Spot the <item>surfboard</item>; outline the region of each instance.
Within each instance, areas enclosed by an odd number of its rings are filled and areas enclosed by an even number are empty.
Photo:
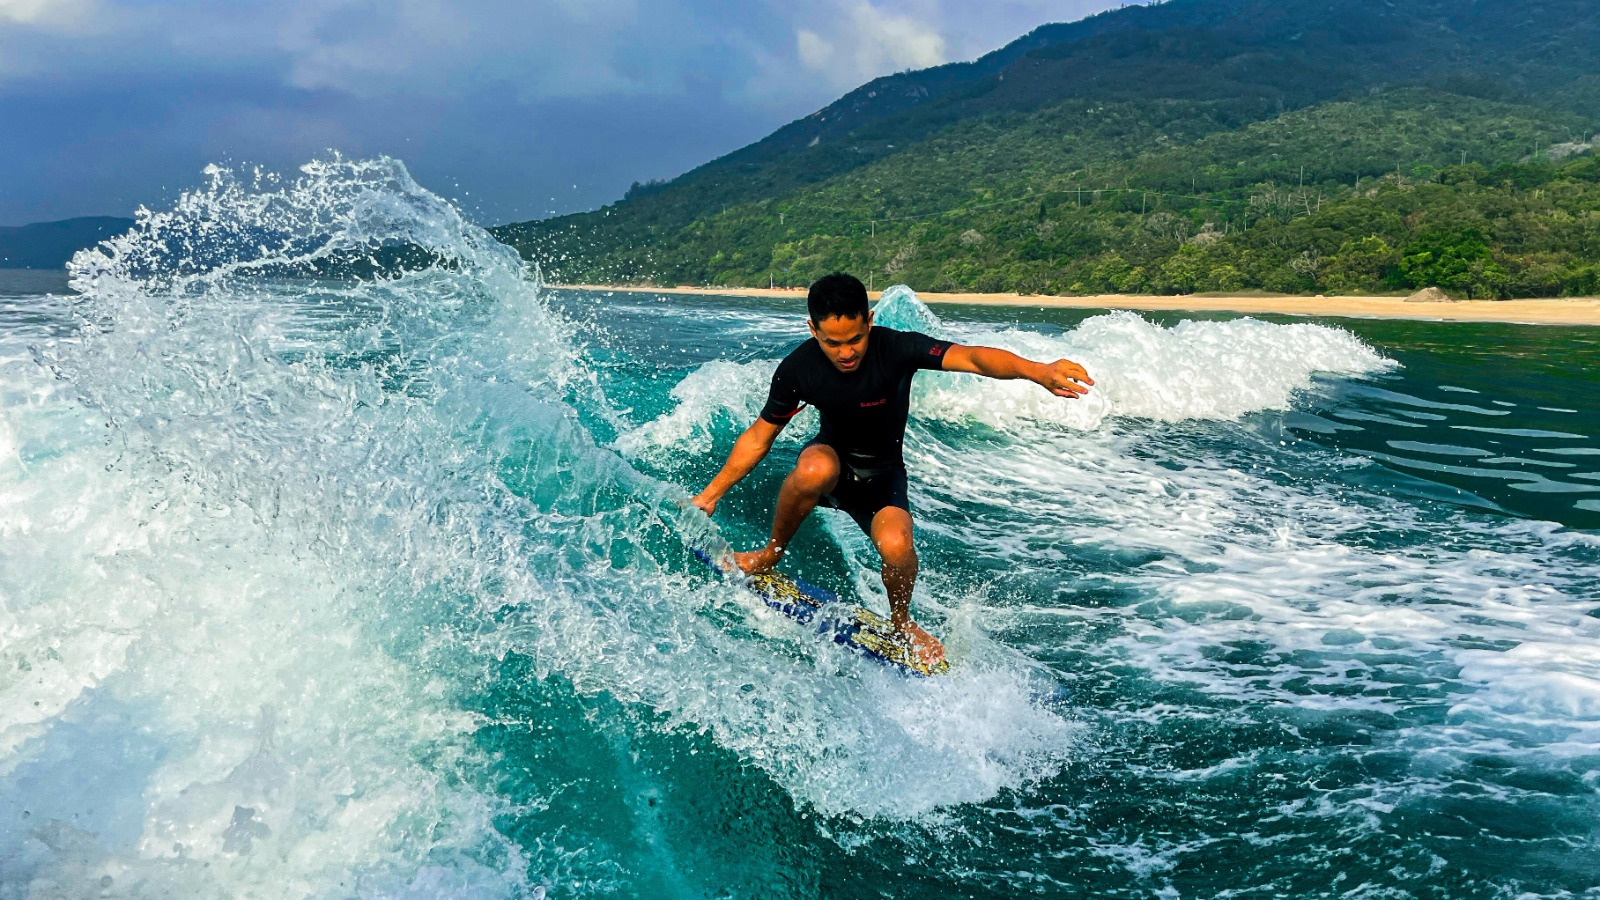
[[[716,563],[708,552],[695,548],[694,555],[719,574],[737,581],[747,590],[761,599],[766,606],[805,625],[809,625],[851,651],[887,666],[921,677],[948,673],[949,665],[945,659],[930,667],[895,635],[892,624],[885,618],[862,606],[845,602],[835,593],[781,573],[771,572],[752,575],[731,572]]]

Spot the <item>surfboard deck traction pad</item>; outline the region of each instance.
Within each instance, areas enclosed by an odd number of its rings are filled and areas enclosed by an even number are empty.
[[[831,636],[832,640],[859,654],[918,676],[942,675],[949,671],[949,663],[943,659],[931,668],[894,635],[892,623],[864,606],[846,603],[835,593],[778,572],[770,572],[753,575],[734,574],[723,569],[703,550],[695,549],[694,554],[701,561],[727,578],[737,580],[748,590],[760,597],[767,606],[803,624],[815,625],[818,633]]]

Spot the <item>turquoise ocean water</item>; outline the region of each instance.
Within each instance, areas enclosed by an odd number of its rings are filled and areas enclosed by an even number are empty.
[[[688,551],[764,536],[776,487],[815,422],[802,417],[711,521],[685,508],[761,405],[773,363],[805,334],[799,302],[544,290],[520,261],[389,161],[316,163],[291,179],[226,173],[118,239],[60,273],[0,273],[0,896],[1273,897],[1600,897],[1600,329],[937,306],[897,289],[879,307],[880,322],[1085,363],[1100,384],[1088,399],[1064,402],[1030,386],[933,373],[918,377],[907,447],[924,573],[915,602],[956,659],[949,678],[909,680],[826,646],[706,574]],[[847,518],[823,511],[804,528],[786,563],[795,573],[882,607],[873,552]],[[402,244],[425,248],[402,277],[333,279]]]

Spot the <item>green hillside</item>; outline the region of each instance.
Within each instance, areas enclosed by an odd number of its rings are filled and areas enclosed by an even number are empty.
[[[496,231],[559,280],[746,285],[801,284],[835,267],[931,289],[1071,292],[1265,289],[1288,292],[1405,290],[1428,284],[1479,296],[1594,292],[1598,201],[1590,140],[1600,104],[1600,30],[1586,0],[1388,3],[1381,0],[1176,0],[1044,28],[977,62],[882,78],[774,135],[666,184],[638,186],[623,200],[596,212],[504,227]]]

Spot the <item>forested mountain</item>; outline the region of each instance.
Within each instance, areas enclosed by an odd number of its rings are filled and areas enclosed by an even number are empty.
[[[0,227],[0,268],[27,268],[46,269],[63,267],[77,250],[93,246],[102,240],[126,231],[134,224],[132,219],[112,217],[82,217],[58,221]]]
[[[1600,186],[1591,138],[1600,120],[1600,21],[1590,0],[1176,0],[1044,27],[980,60],[880,78],[758,142],[664,184],[637,186],[620,202],[591,213],[501,227],[496,232],[560,280],[716,284],[802,284],[835,267],[923,288],[1068,292],[1268,289],[1287,292],[1403,290],[1434,283],[1461,295],[1502,296],[1600,291]]]

